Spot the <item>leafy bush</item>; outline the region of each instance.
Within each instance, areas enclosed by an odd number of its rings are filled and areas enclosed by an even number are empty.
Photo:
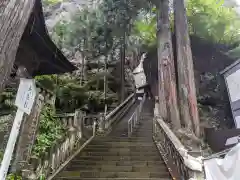
[[[18,175],[14,174],[10,173],[12,174],[7,175],[7,176],[6,180],[22,180],[22,177]]]
[[[40,119],[39,132],[38,131],[36,142],[33,149],[33,155],[39,157],[49,150],[49,148],[53,146],[53,144],[54,144],[64,136],[66,131],[65,130],[62,123],[58,118],[54,117],[54,114],[53,109],[51,106],[47,105],[45,105],[41,113]]]
[[[57,80],[57,76],[55,75],[44,75],[40,76],[36,76],[35,79],[37,82],[41,84],[42,87],[43,85],[43,87],[52,91],[54,91],[56,87]]]

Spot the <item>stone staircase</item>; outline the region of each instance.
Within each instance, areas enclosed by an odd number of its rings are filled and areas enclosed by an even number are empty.
[[[115,127],[109,135],[105,137],[98,137],[94,140],[78,155],[55,177],[55,180],[69,180],[73,179],[78,180],[89,180],[104,179],[128,180],[132,179],[139,180],[170,180],[171,178],[169,173],[152,139],[152,117],[153,113],[150,101],[146,101],[143,108],[141,123],[138,126],[130,138],[126,135],[128,131],[127,126],[127,122],[134,110],[130,110]],[[136,107],[137,106],[133,106],[132,109]]]

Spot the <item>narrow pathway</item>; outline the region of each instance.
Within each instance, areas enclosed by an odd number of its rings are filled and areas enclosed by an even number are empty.
[[[153,115],[152,108],[150,101],[146,100],[141,117],[142,118],[137,130],[133,134],[131,138],[127,138],[127,121],[133,112],[134,105],[122,120],[118,123],[110,134],[106,137],[98,137],[90,144],[73,160],[67,166],[54,180],[69,180],[73,179],[80,180],[100,180],[98,179],[107,180],[128,180],[132,179],[139,180],[169,180],[171,179],[168,171],[152,139],[152,119]]]

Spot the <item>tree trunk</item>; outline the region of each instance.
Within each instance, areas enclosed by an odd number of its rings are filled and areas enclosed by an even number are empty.
[[[160,12],[161,14],[161,24],[159,32],[161,35],[160,39],[162,44],[161,43],[160,60],[163,65],[161,72],[162,70],[164,75],[163,76],[165,81],[164,83],[166,103],[168,115],[168,117],[172,124],[175,129],[177,129],[181,128],[181,124],[180,120],[179,111],[177,100],[177,96],[176,85],[174,60],[172,46],[172,42],[170,26],[169,13],[169,0],[161,0]]]
[[[181,118],[184,120],[185,124],[188,128],[192,128],[192,123],[196,135],[199,136],[200,132],[199,123],[199,118],[197,106],[196,94],[194,74],[192,55],[189,36],[188,31],[188,26],[186,14],[186,10],[184,4],[184,0],[174,0],[174,5],[175,27],[176,39],[177,57],[178,79],[179,87],[178,85],[179,91],[179,99],[181,114]]]
[[[167,111],[166,104],[164,84],[165,84],[164,78],[163,73],[164,75],[164,68],[162,55],[164,48],[164,46],[165,42],[161,40],[165,38],[164,37],[163,31],[160,31],[161,24],[162,24],[161,20],[162,16],[160,11],[162,4],[162,0],[161,0],[159,4],[157,18],[157,33],[158,51],[157,49],[158,55],[158,82],[159,80],[158,84],[159,88],[158,92],[159,100],[159,108],[160,106],[159,112],[160,116],[165,120],[167,119]]]
[[[104,115],[106,118],[107,112],[107,105],[106,101],[107,95],[107,74],[106,76],[107,72],[107,58],[108,57],[104,56],[104,74],[105,72],[104,77]]]
[[[124,32],[121,42],[121,59],[120,68],[121,74],[120,72],[121,76],[121,102],[123,102],[125,98],[124,95],[125,97],[125,72],[124,68],[125,62],[125,42],[126,44],[125,39],[125,32]]]
[[[82,57],[81,62],[81,74],[80,85],[83,86],[84,82],[84,75],[85,61],[85,56],[84,49],[86,42],[85,38],[84,38],[81,43],[81,48],[80,53],[81,51],[81,59]]]
[[[98,57],[97,62],[97,74],[99,74],[99,71],[100,61]],[[97,80],[97,90],[99,90],[99,77]]]
[[[4,88],[11,72],[11,70],[15,61],[15,58],[17,51],[21,38],[26,26],[34,5],[35,4],[35,0],[1,0],[0,3],[0,15],[1,13],[0,20],[0,83],[0,93]]]

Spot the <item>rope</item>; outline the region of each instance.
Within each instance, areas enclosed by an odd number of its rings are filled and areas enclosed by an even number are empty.
[[[220,156],[225,155],[233,148],[229,148],[227,149],[217,153],[215,153],[207,157],[203,158],[203,162],[205,160],[207,160],[220,157]]]

